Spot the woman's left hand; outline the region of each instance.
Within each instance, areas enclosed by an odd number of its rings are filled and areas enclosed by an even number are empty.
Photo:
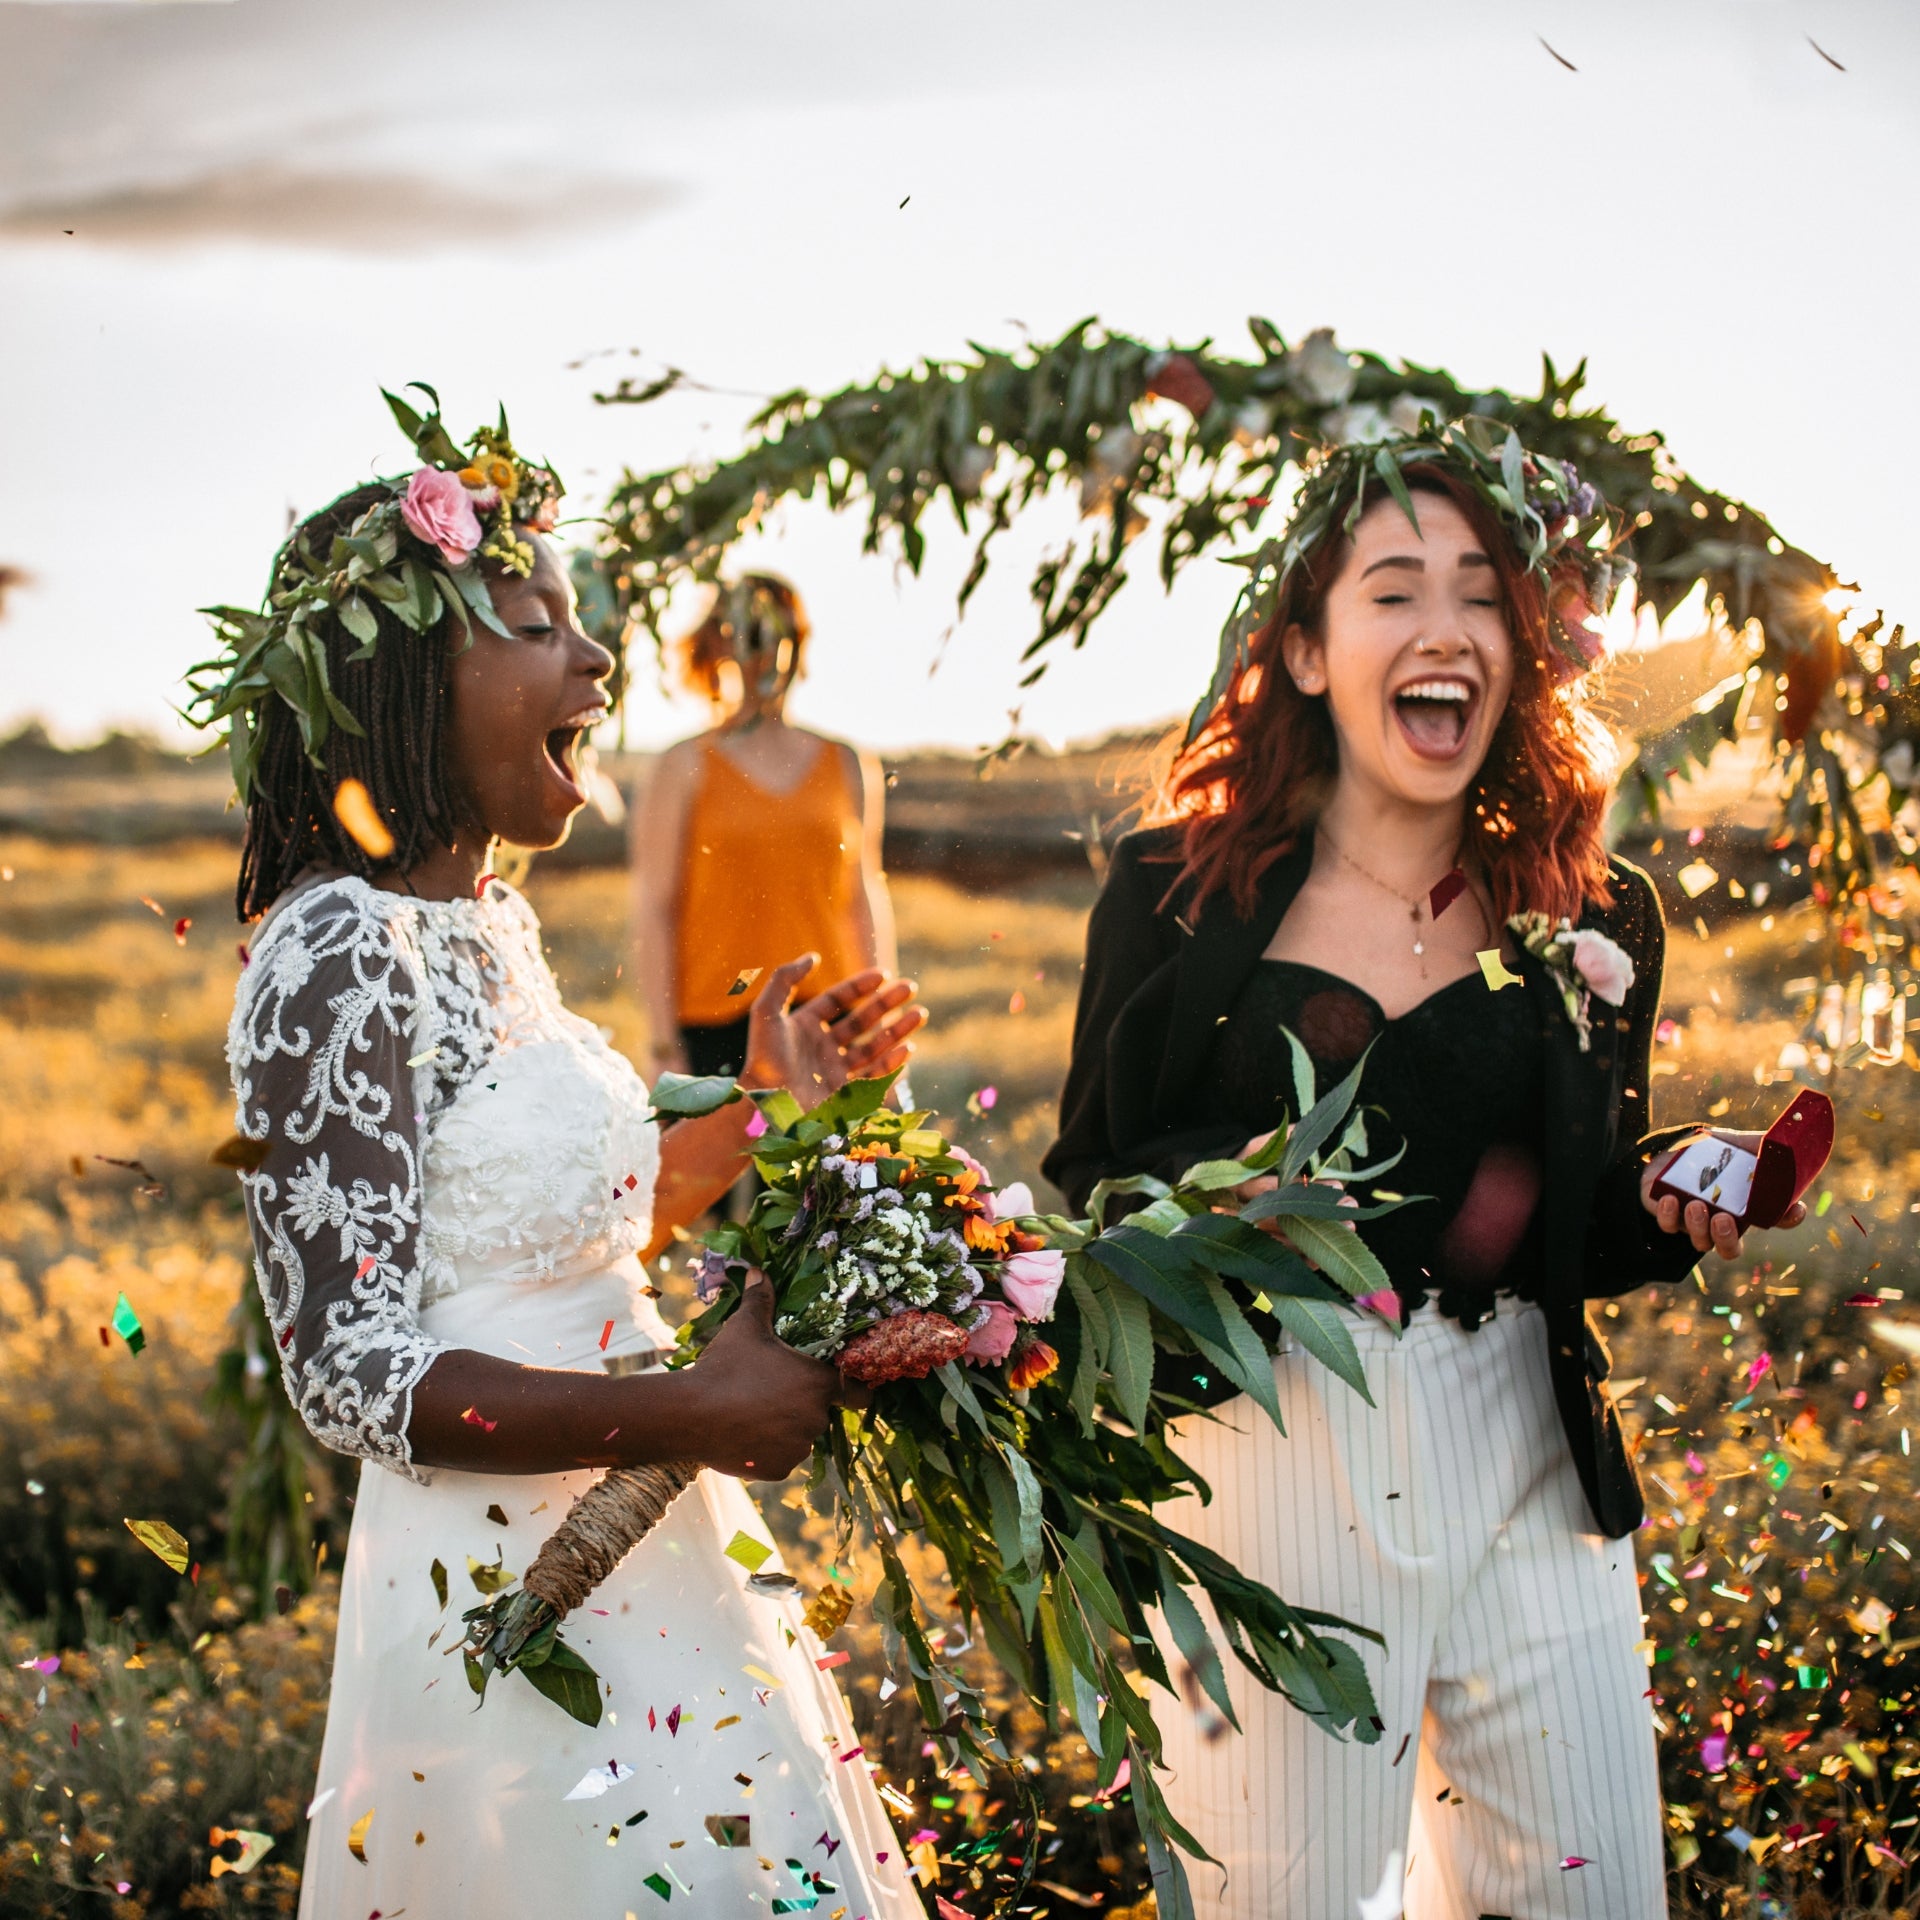
[[[1642,1204],[1667,1234],[1687,1233],[1698,1253],[1714,1252],[1727,1261],[1741,1256],[1744,1235],[1735,1217],[1723,1211],[1711,1209],[1703,1199],[1683,1203],[1677,1194],[1665,1194],[1656,1199],[1651,1191],[1660,1170],[1672,1156],[1663,1152],[1643,1170],[1640,1183]],[[1757,1131],[1714,1129],[1710,1134],[1751,1154],[1758,1154],[1764,1135]],[[1804,1202],[1796,1201],[1775,1225],[1780,1229],[1795,1227],[1807,1217]]]
[[[854,1078],[879,1078],[902,1067],[912,1052],[911,1036],[927,1023],[928,1010],[912,1002],[915,982],[888,978],[881,969],[869,969],[838,982],[790,1010],[787,999],[818,961],[809,953],[774,969],[752,1005],[745,1061],[740,1078],[747,1087],[785,1087],[809,1107]]]

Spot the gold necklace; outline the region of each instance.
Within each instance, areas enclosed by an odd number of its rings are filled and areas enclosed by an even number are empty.
[[[1413,954],[1423,960],[1426,949],[1420,923],[1422,904],[1427,905],[1430,922],[1465,890],[1465,876],[1457,860],[1446,875],[1423,895],[1409,895],[1376,874],[1346,851],[1321,823],[1317,830],[1338,858],[1372,884],[1407,906],[1414,929]]]

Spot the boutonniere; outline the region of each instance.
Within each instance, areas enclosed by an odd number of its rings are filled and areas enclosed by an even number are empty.
[[[1595,996],[1612,1006],[1621,1006],[1636,977],[1632,959],[1618,944],[1596,929],[1575,929],[1565,917],[1556,924],[1543,912],[1513,915],[1506,924],[1527,951],[1540,961],[1554,981],[1583,1053],[1590,1049],[1590,1003]]]

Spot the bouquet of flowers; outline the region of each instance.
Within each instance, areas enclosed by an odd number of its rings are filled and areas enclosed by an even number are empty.
[[[1378,1635],[1334,1616],[1297,1608],[1155,1517],[1154,1506],[1196,1488],[1168,1441],[1168,1422],[1197,1412],[1191,1384],[1216,1373],[1250,1395],[1279,1423],[1268,1343],[1280,1326],[1365,1396],[1366,1386],[1342,1310],[1388,1282],[1352,1227],[1374,1211],[1349,1200],[1342,1182],[1385,1170],[1352,1165],[1366,1149],[1357,1074],[1313,1105],[1309,1068],[1304,1118],[1247,1160],[1204,1162],[1173,1187],[1145,1177],[1102,1184],[1084,1221],[1037,1214],[1024,1186],[995,1189],[985,1169],[929,1125],[931,1114],[889,1109],[886,1081],[853,1082],[807,1113],[785,1092],[753,1094],[763,1125],[752,1152],[766,1185],[744,1223],[713,1230],[699,1271],[703,1310],[680,1330],[676,1365],[690,1363],[738,1304],[750,1269],[768,1275],[780,1337],[876,1388],[870,1409],[844,1411],[816,1448],[809,1484],[814,1504],[877,1547],[885,1578],[873,1601],[889,1659],[909,1673],[924,1720],[952,1761],[1009,1762],[978,1690],[942,1657],[942,1636],[899,1548],[912,1532],[939,1551],[962,1617],[978,1622],[986,1647],[1042,1713],[1069,1712],[1111,1786],[1125,1763],[1164,1914],[1192,1912],[1177,1848],[1206,1857],[1168,1810],[1153,1777],[1162,1736],[1132,1674],[1174,1689],[1149,1612],[1220,1711],[1236,1726],[1219,1650],[1189,1590],[1199,1588],[1242,1664],[1333,1732],[1376,1741],[1381,1725],[1357,1649],[1335,1633]],[[558,1625],[658,1517],[694,1470],[672,1465],[614,1471],[580,1500],[514,1592],[469,1613],[468,1673],[478,1691],[495,1668],[515,1668],[590,1724],[600,1711],[592,1670],[559,1639]],[[730,1082],[673,1081],[654,1096],[683,1113],[742,1097]],[[1276,1188],[1236,1208],[1231,1191],[1265,1172]],[[1127,1219],[1106,1225],[1106,1207],[1121,1192],[1146,1202]]]

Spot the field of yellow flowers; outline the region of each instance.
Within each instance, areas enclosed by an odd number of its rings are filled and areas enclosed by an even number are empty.
[[[0,1917],[293,1911],[331,1650],[331,1579],[350,1523],[354,1473],[298,1448],[262,1414],[279,1388],[247,1343],[245,1236],[231,1176],[206,1161],[231,1124],[221,1043],[237,961],[229,849],[211,842],[128,850],[0,841],[0,1638]],[[1639,1431],[1653,1520],[1640,1538],[1652,1710],[1661,1729],[1676,1913],[1846,1917],[1920,1912],[1920,1744],[1914,1704],[1920,1636],[1907,1323],[1920,1332],[1920,1078],[1910,1066],[1837,1075],[1843,1139],[1805,1229],[1750,1243],[1751,1261],[1609,1310],[1617,1395]],[[895,881],[904,959],[936,1015],[913,1085],[1004,1178],[1035,1178],[1068,1041],[1090,874],[971,896],[925,876]],[[1655,1115],[1763,1125],[1788,1097],[1780,1050],[1798,1038],[1819,950],[1798,912],[1674,930]],[[879,1706],[877,1636],[860,1609],[846,1631],[848,1691],[869,1747],[933,1840],[920,1853],[944,1892],[976,1909],[1004,1876],[1013,1804],[1003,1783],[932,1778],[904,1695]],[[1034,1910],[1120,1912],[1140,1902],[1144,1882],[1126,1814],[1092,1803],[1084,1751],[1025,1725],[1043,1808]],[[571,1003],[637,1049],[640,1017],[623,983],[622,881],[612,871],[536,871],[528,884]],[[769,1523],[803,1575],[826,1544],[793,1494],[768,1503]],[[189,1543],[189,1571],[177,1575],[126,1531],[139,1518],[165,1519]],[[145,1338],[137,1354],[114,1326],[123,1297]]]

